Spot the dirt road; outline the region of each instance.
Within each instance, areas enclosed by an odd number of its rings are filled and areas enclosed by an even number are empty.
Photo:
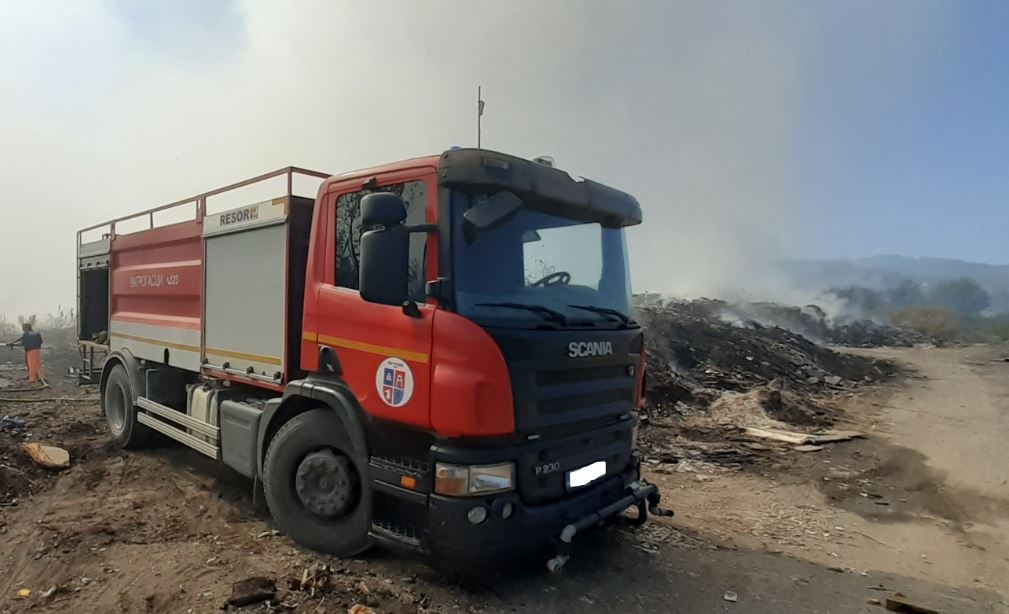
[[[993,362],[998,348],[966,348],[950,350],[880,350],[914,368],[918,373],[899,387],[854,400],[848,414],[854,426],[872,433],[872,438],[782,460],[782,467],[713,475],[655,474],[678,517],[659,520],[638,533],[615,529],[582,542],[562,576],[549,576],[537,562],[499,574],[480,587],[460,583],[420,563],[377,551],[355,561],[333,561],[300,549],[272,531],[261,503],[253,503],[251,483],[189,451],[170,447],[126,455],[109,444],[93,402],[34,404],[0,403],[0,414],[17,413],[30,419],[31,438],[69,448],[75,465],[63,473],[51,474],[24,466],[9,432],[0,434],[0,583],[0,612],[214,612],[224,603],[234,581],[253,575],[269,576],[285,589],[314,564],[332,565],[331,589],[316,595],[291,590],[284,602],[303,612],[344,612],[355,603],[369,604],[377,612],[783,612],[883,612],[866,601],[899,591],[942,612],[1005,612],[1009,574],[1009,459],[1004,451],[1009,435],[1009,364]],[[27,599],[16,598],[22,587],[33,591]],[[17,506],[9,506],[11,492],[19,492]],[[263,604],[242,611],[268,612]]]
[[[666,478],[667,490],[679,487],[677,524],[723,544],[734,544],[743,550],[771,551],[845,572],[836,578],[836,586],[860,588],[880,584],[912,595],[906,581],[912,577],[928,584],[912,591],[920,600],[948,612],[1009,611],[1009,456],[1005,453],[1009,432],[1009,364],[993,360],[1009,353],[1009,348],[981,346],[964,348],[859,350],[877,357],[894,359],[911,371],[902,383],[864,398],[853,399],[846,414],[852,426],[870,434],[869,438],[783,461],[784,467],[772,472],[719,475],[710,481],[690,483],[691,475]],[[833,611],[857,611],[856,593],[849,594],[847,606]],[[905,576],[895,580],[885,577],[889,574]]]

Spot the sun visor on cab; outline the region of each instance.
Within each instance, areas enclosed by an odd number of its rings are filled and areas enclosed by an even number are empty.
[[[508,190],[521,197],[527,205],[542,211],[585,222],[597,222],[606,227],[624,227],[642,223],[642,213],[638,201],[627,193],[587,179],[574,180],[567,172],[536,162],[492,151],[479,149],[454,149],[442,153],[439,169],[440,183],[445,186],[494,192]]]

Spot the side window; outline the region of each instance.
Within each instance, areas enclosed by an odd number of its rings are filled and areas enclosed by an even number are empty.
[[[336,286],[358,290],[361,234],[360,199],[371,192],[369,189],[342,195],[337,199],[336,218]],[[403,183],[380,187],[377,191],[392,192],[400,196],[406,204],[407,212],[406,225],[423,224],[427,222],[427,203],[426,188],[423,181],[411,181]],[[426,255],[426,234],[418,233],[410,236],[410,279],[409,296],[413,301],[424,302],[425,269]]]

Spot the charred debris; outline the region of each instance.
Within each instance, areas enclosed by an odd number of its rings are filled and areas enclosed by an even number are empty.
[[[647,369],[646,403],[641,415],[640,441],[646,464],[660,471],[687,471],[702,475],[716,470],[735,469],[781,458],[782,453],[817,451],[820,446],[798,446],[754,435],[767,432],[817,435],[831,441],[847,439],[835,437],[845,401],[860,394],[863,387],[888,381],[898,375],[894,363],[841,351],[827,346],[907,346],[924,341],[905,331],[866,321],[833,322],[816,306],[801,308],[762,303],[740,305],[717,300],[672,301],[646,295],[636,297],[637,314],[646,330]]]

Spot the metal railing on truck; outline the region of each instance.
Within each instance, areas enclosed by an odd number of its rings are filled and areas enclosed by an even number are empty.
[[[104,253],[109,254],[112,240],[116,235],[116,225],[131,220],[147,217],[147,228],[133,229],[130,233],[148,230],[177,223],[195,222],[200,225],[207,214],[207,199],[222,194],[280,177],[286,177],[286,192],[284,196],[289,199],[294,195],[294,176],[308,177],[325,180],[333,174],[289,166],[184,199],[93,225],[77,231],[77,296],[78,318],[80,317],[81,301],[81,287],[80,279],[83,254],[81,247],[86,244],[90,246],[89,255]],[[81,324],[78,320],[78,343],[81,361],[78,380],[82,384],[90,384],[97,383],[97,376],[101,371],[102,364],[109,351],[106,340],[98,343],[85,339],[81,339]],[[195,206],[194,217],[179,221],[172,221],[162,224],[155,224],[155,214],[187,206]],[[83,239],[84,234],[104,230],[98,240],[85,243]],[[110,263],[106,255],[105,260],[96,266],[108,267]]]
[[[84,234],[105,228],[109,229],[107,233],[103,233],[102,238],[114,238],[116,234],[116,224],[144,217],[148,217],[148,228],[130,231],[135,232],[153,229],[161,225],[155,225],[154,218],[155,213],[161,213],[188,205],[195,206],[195,220],[199,225],[207,214],[207,199],[212,197],[279,177],[286,177],[286,193],[283,195],[289,198],[294,196],[294,177],[299,176],[328,179],[332,174],[297,167],[289,166],[242,181],[184,199],[93,225],[77,231],[77,245],[79,254],[82,243],[82,238]],[[169,225],[176,222],[171,222],[163,225]]]

